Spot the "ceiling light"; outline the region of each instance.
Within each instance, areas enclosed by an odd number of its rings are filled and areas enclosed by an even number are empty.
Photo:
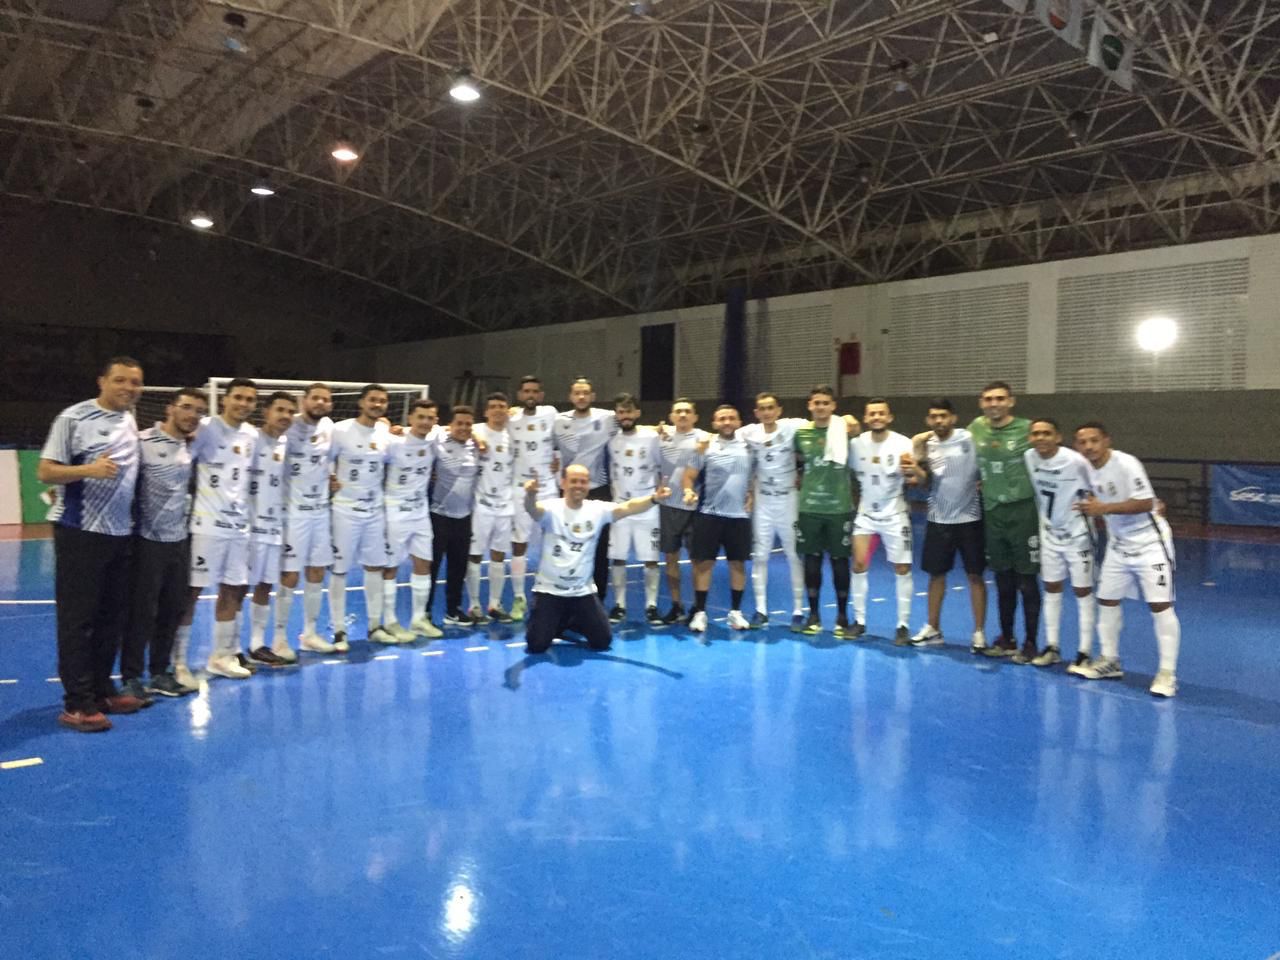
[[[250,188],[250,192],[255,195],[261,197],[269,197],[274,195],[275,191],[270,185],[265,182],[259,182]]]
[[[998,33],[994,31],[989,31],[984,33],[983,33],[981,38],[985,43],[990,44],[998,42],[1000,38]]]
[[[473,102],[479,99],[481,95],[479,90],[469,72],[465,70],[460,70],[453,76],[449,92],[451,97],[457,101],[465,103]]]
[[[1153,316],[1141,322],[1136,329],[1135,333],[1138,344],[1142,350],[1152,353],[1160,353],[1172,346],[1176,342],[1178,335],[1178,327],[1175,321],[1170,318],[1162,316]]]
[[[653,3],[649,0],[633,0],[629,5],[630,12],[636,16],[650,16],[653,10]]]
[[[203,212],[195,212],[190,216],[189,221],[190,225],[201,230],[206,230],[214,227],[214,220],[207,214]]]
[[[330,155],[336,160],[342,163],[352,163],[359,159],[359,154],[348,142],[340,142],[333,147]]]

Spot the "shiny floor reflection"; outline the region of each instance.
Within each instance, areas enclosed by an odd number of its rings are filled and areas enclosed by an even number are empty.
[[[1191,541],[1179,543],[1184,650],[1179,699],[1156,703],[1144,691],[1156,661],[1148,615],[1128,605],[1122,651],[1129,678],[1108,685],[969,656],[966,596],[949,592],[943,627],[956,646],[921,653],[890,646],[893,583],[879,557],[873,567],[870,645],[791,636],[782,625],[735,639],[717,622],[702,645],[681,632],[629,625],[606,655],[559,643],[550,658],[525,658],[510,627],[387,651],[356,643],[349,663],[320,662],[243,682],[215,681],[198,698],[162,703],[97,737],[58,731],[51,606],[0,602],[0,681],[0,734],[0,761],[40,757],[43,765],[0,770],[0,946],[5,957],[665,958],[1257,958],[1280,952],[1280,816],[1271,794],[1280,774],[1280,602],[1275,589],[1280,547]],[[0,598],[38,600],[50,596],[48,544],[0,543]],[[774,558],[772,609],[782,610],[787,575]],[[1062,634],[1075,636],[1068,599]],[[642,609],[637,570],[630,606]]]

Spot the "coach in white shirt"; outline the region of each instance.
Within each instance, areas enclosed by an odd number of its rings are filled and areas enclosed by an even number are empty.
[[[537,502],[539,484],[536,478],[526,481],[524,509],[543,530],[543,544],[534,589],[533,605],[526,632],[526,653],[543,654],[562,630],[572,629],[582,634],[592,649],[607,650],[612,640],[610,624],[593,582],[595,550],[602,531],[611,522],[649,509],[671,491],[660,485],[653,494],[621,503],[587,499],[592,486],[590,469],[576,463],[565,469],[563,482],[564,498]]]

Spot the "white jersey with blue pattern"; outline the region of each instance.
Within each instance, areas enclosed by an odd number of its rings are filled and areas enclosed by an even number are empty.
[[[55,419],[40,457],[69,467],[91,463],[104,453],[119,467],[116,476],[104,479],[83,479],[61,486],[47,519],[62,526],[100,534],[127,536],[132,532],[134,497],[139,465],[138,433],[133,413],[107,410],[94,399],[80,402],[62,411]]]
[[[139,433],[140,467],[136,497],[136,533],[145,539],[165,543],[180,542],[188,537],[191,506],[190,483],[192,471],[192,460],[187,437],[175,438],[163,430],[160,423]]]

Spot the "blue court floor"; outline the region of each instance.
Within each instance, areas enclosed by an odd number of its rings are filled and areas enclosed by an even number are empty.
[[[49,542],[0,543],[0,835],[0,958],[48,958],[610,958],[797,958],[1173,958],[1267,960],[1280,950],[1280,546],[1180,540],[1177,599],[1184,639],[1178,699],[1156,702],[1145,692],[1156,658],[1146,609],[1126,604],[1123,682],[1097,682],[968,655],[969,610],[964,592],[949,592],[943,623],[951,645],[931,652],[894,649],[892,579],[880,556],[872,568],[869,644],[792,636],[784,626],[732,638],[720,621],[701,645],[680,630],[628,626],[605,655],[558,643],[552,657],[526,662],[513,628],[455,632],[430,644],[375,650],[357,642],[347,660],[310,658],[299,669],[210,684],[197,696],[117,719],[113,732],[89,737],[59,730]],[[784,560],[773,558],[770,608],[788,608]],[[1062,632],[1067,653],[1074,652],[1074,610],[1068,599]],[[728,591],[719,570],[711,600],[722,619]],[[639,569],[631,572],[631,610],[641,610]]]

